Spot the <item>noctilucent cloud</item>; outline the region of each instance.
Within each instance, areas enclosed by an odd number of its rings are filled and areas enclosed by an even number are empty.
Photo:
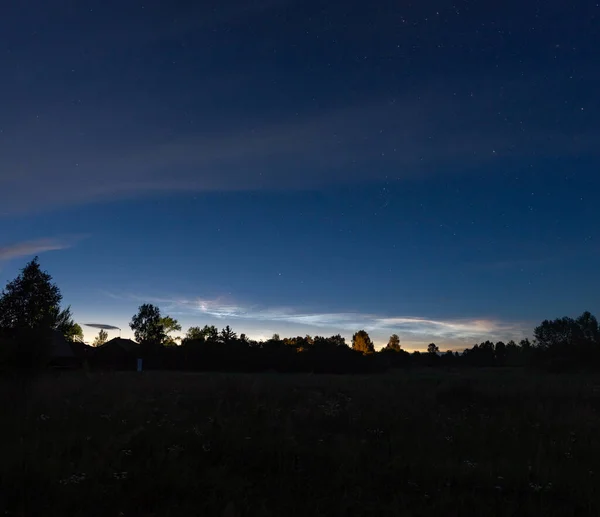
[[[142,302],[154,303],[184,325],[228,325],[251,336],[351,334],[364,327],[380,345],[393,333],[399,334],[405,348],[421,348],[434,341],[441,349],[461,348],[486,339],[521,339],[543,319],[598,310],[600,279],[598,260],[600,133],[599,3],[593,2],[534,2],[398,1],[222,0],[211,2],[95,0],[57,4],[38,0],[5,6],[0,21],[0,280],[4,285],[34,254],[54,277],[78,322],[116,325],[129,337],[128,321]],[[84,327],[89,342],[98,329]]]

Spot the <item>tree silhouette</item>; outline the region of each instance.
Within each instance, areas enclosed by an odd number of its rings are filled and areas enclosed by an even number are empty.
[[[129,326],[134,332],[135,338],[138,343],[147,344],[159,345],[164,342],[166,335],[162,321],[161,313],[159,308],[151,304],[144,304],[139,307],[137,314],[133,316]]]
[[[206,335],[203,333],[203,329],[197,326],[189,328],[183,340],[182,344],[188,341],[204,341]]]
[[[55,316],[55,308],[60,306],[62,298],[59,288],[53,283],[50,275],[40,269],[38,258],[36,257],[23,268],[17,278],[7,284],[0,298],[0,326],[7,328],[29,328],[52,327]]]
[[[237,334],[231,329],[229,325],[228,325],[224,328],[223,328],[221,332],[219,337],[221,342],[227,344],[229,344],[233,342],[237,339]]]
[[[578,337],[585,340],[590,343],[600,343],[600,334],[598,322],[595,316],[588,311],[586,311],[575,320],[578,327]]]
[[[569,317],[562,317],[551,321],[546,319],[537,327],[534,330],[535,343],[540,348],[546,350],[563,346],[573,342],[577,335],[579,330],[578,326],[575,320]]]
[[[582,315],[575,319],[568,317],[564,317],[551,320],[544,320],[539,326],[534,329],[534,352],[529,355],[537,361],[542,360],[550,370],[558,371],[577,365],[588,367],[600,363],[600,334],[597,319],[590,313],[586,311]]]
[[[496,364],[501,366],[506,364],[507,358],[507,346],[504,342],[500,341],[495,344],[494,351]]]
[[[524,350],[528,350],[532,348],[532,345],[529,339],[527,338],[525,338],[520,341],[519,346]]]
[[[559,371],[573,367],[580,368],[600,367],[600,326],[595,316],[586,311],[577,318],[565,317],[544,321],[534,329],[534,341],[525,338],[517,345],[514,341],[493,343],[489,340],[479,343],[459,354],[448,351],[441,355],[436,344],[428,344],[427,353],[409,353],[401,349],[399,335],[391,335],[386,346],[376,354],[374,345],[366,330],[360,330],[352,336],[352,351],[340,334],[329,337],[310,335],[282,338],[277,334],[263,343],[250,340],[245,334],[237,335],[228,324],[220,331],[213,325],[189,328],[183,341],[184,347],[172,347],[178,338],[168,334],[181,331],[181,326],[175,318],[162,316],[159,308],[151,304],[142,304],[130,323],[148,368],[205,370],[340,373],[372,372],[414,365],[453,367],[461,365],[477,367],[530,366],[541,367],[550,371]],[[47,366],[54,337],[50,331],[58,331],[70,341],[80,341],[84,337],[81,327],[73,321],[70,307],[61,308],[62,295],[49,274],[41,270],[37,257],[25,266],[17,277],[6,285],[0,296],[0,341],[10,344],[4,347],[4,365],[11,364],[19,368]],[[92,344],[97,347],[108,340],[107,332],[102,328]],[[139,352],[135,350],[128,359],[126,368],[133,368],[133,361]],[[100,364],[102,349],[92,352]]]
[[[386,349],[393,351],[399,351],[401,350],[400,339],[398,335],[396,334],[392,334],[389,339]]]
[[[308,342],[302,345],[302,348],[298,348],[299,351],[312,348],[318,350],[334,350],[342,348],[347,348],[345,340],[340,334],[329,337],[317,336],[312,340],[312,345]],[[307,341],[305,337],[305,341]]]
[[[172,347],[179,338],[168,334],[181,331],[181,326],[175,318],[162,316],[159,308],[151,304],[143,304],[132,318],[130,325],[138,342],[147,368],[204,370],[305,372],[324,373],[353,373],[382,371],[386,369],[418,365],[453,367],[461,365],[474,367],[533,366],[555,372],[574,367],[578,369],[600,368],[600,326],[595,316],[586,311],[577,318],[565,317],[544,321],[534,329],[534,341],[524,338],[518,343],[486,340],[459,354],[448,351],[441,355],[436,344],[428,344],[427,353],[409,353],[401,349],[399,335],[391,335],[386,346],[376,354],[374,345],[366,330],[360,330],[352,336],[352,351],[340,334],[329,337],[308,335],[282,338],[277,334],[263,342],[250,341],[244,333],[238,337],[228,324],[220,331],[213,325],[190,327],[183,341],[184,347]],[[81,327],[73,321],[70,307],[61,308],[62,295],[49,274],[41,270],[37,256],[26,265],[15,279],[7,283],[0,295],[0,342],[7,345],[3,347],[3,364],[22,369],[48,366],[55,337],[52,331],[59,331],[68,341],[77,342],[83,339]],[[102,328],[92,344],[97,347],[108,340],[107,332]],[[84,347],[74,347],[97,359],[96,365],[102,364],[100,357],[105,349],[85,352]],[[135,346],[124,367],[133,368],[140,349]]]
[[[108,333],[103,329],[102,328],[99,332],[98,336],[94,339],[92,346],[97,347],[102,345],[106,343],[108,339]]]
[[[332,345],[336,346],[337,347],[342,347],[346,348],[347,346],[346,342],[344,337],[343,337],[339,334],[335,335],[334,335],[329,338],[328,339]]]
[[[61,311],[60,305],[62,298],[60,290],[52,281],[50,274],[40,268],[38,257],[34,257],[21,271],[17,277],[6,285],[0,297],[0,327],[10,329],[52,329],[61,332],[67,339],[72,341],[84,337],[80,326],[72,321],[70,306]]]
[[[212,342],[217,342],[219,338],[219,332],[216,326],[212,325],[205,325],[202,329],[202,334],[204,335],[204,339],[207,341]]]
[[[83,341],[83,332],[80,326],[73,321],[70,306],[69,306],[63,310],[61,310],[57,307],[53,308],[54,320],[53,328],[61,333],[67,340],[72,342],[77,341]]]
[[[368,333],[364,330],[360,330],[353,335],[352,340],[352,349],[356,351],[360,352],[364,354],[371,354],[375,352],[374,346],[372,342]]]
[[[165,316],[161,318],[160,322],[163,328],[163,331],[165,335],[162,342],[163,346],[177,346],[177,341],[181,338],[175,337],[169,335],[170,332],[180,332],[182,328],[178,321],[170,316]]]
[[[68,331],[67,331],[65,336],[68,341],[77,342],[83,342],[83,331],[80,325],[74,322]]]
[[[427,352],[432,355],[437,355],[439,352],[439,347],[434,343],[430,343],[427,348]]]

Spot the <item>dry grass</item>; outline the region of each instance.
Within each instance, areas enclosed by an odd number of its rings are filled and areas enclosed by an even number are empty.
[[[0,509],[8,515],[115,516],[124,515],[233,516],[502,515],[600,515],[600,493],[595,494],[600,468],[600,378],[567,376],[531,376],[516,370],[455,374],[440,372],[403,373],[369,377],[150,373],[91,374],[74,373],[40,379],[30,384],[3,381],[1,394]]]

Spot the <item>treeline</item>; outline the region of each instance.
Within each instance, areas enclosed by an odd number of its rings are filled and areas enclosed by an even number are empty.
[[[90,368],[136,369],[138,359],[142,359],[144,369],[202,371],[352,373],[381,372],[393,368],[426,367],[538,367],[554,371],[600,368],[600,333],[597,320],[589,311],[575,319],[567,317],[545,321],[533,330],[534,340],[496,342],[486,341],[464,350],[440,352],[438,346],[431,342],[426,352],[408,352],[402,349],[399,336],[393,333],[385,347],[377,352],[368,333],[364,330],[357,331],[349,344],[342,336],[302,336],[283,338],[276,335],[265,341],[256,341],[237,333],[228,326],[219,331],[215,326],[191,327],[182,340],[172,334],[182,330],[176,319],[162,315],[159,308],[150,304],[141,305],[129,324],[137,341],[119,339],[108,340],[108,334],[101,329],[92,347],[83,343],[81,328],[72,320],[69,308],[61,309],[62,296],[48,273],[41,271],[37,258],[25,266],[17,278],[7,284],[0,297],[0,369],[23,368],[38,368],[53,364],[75,366],[87,364]],[[60,355],[61,344],[67,343],[69,354]]]
[[[340,334],[328,337],[316,336],[300,336],[281,339],[277,334],[267,341],[256,341],[249,339],[243,334],[239,336],[228,326],[219,332],[214,326],[206,326],[201,329],[192,329],[200,336],[184,338],[179,346],[166,346],[143,340],[140,350],[132,353],[128,363],[130,368],[134,367],[134,357],[143,357],[145,368],[200,371],[260,371],[334,373],[353,373],[382,372],[394,368],[438,367],[448,368],[491,367],[529,367],[560,371],[576,368],[600,368],[600,341],[583,343],[558,341],[547,343],[541,334],[554,335],[553,331],[564,319],[545,322],[535,330],[536,340],[523,339],[519,343],[486,341],[463,350],[440,352],[435,344],[429,344],[427,352],[414,351],[410,352],[401,348],[396,335],[391,336],[389,343],[378,351],[374,349],[367,332],[363,330],[355,333],[349,345]],[[596,321],[588,312],[572,322],[575,327],[581,319]],[[577,350],[581,347],[587,349],[589,353],[581,355]],[[369,346],[364,349],[365,341]]]
[[[402,350],[397,334],[391,336],[387,345],[377,352],[367,332],[362,330],[354,334],[350,344],[341,336],[302,336],[283,338],[277,335],[265,341],[255,341],[242,334],[238,336],[228,325],[220,331],[215,326],[194,327],[190,329],[179,345],[174,345],[172,339],[166,339],[166,344],[157,339],[160,334],[160,310],[150,305],[140,307],[140,313],[154,312],[155,326],[145,318],[143,328],[152,332],[159,330],[155,337],[138,335],[141,346],[120,355],[113,356],[104,361],[91,350],[91,364],[96,367],[135,368],[137,358],[143,358],[145,369],[254,372],[263,371],[330,373],[371,373],[387,371],[392,368],[431,367],[454,368],[485,367],[533,367],[556,372],[577,369],[595,369],[600,367],[600,335],[596,318],[587,311],[577,319],[563,318],[544,322],[534,330],[535,340],[524,339],[519,342],[486,341],[463,350],[441,352],[432,342],[425,352]],[[132,329],[139,322],[141,318],[133,318]]]

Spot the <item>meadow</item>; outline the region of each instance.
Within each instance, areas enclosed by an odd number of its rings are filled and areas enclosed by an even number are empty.
[[[282,375],[275,374],[95,373],[71,372],[28,379],[0,380],[0,513],[12,516],[294,516],[477,515],[496,516],[529,515],[600,515],[600,493],[596,490],[600,473],[600,376],[588,375],[553,375],[502,369],[461,371],[423,370],[368,376]]]

